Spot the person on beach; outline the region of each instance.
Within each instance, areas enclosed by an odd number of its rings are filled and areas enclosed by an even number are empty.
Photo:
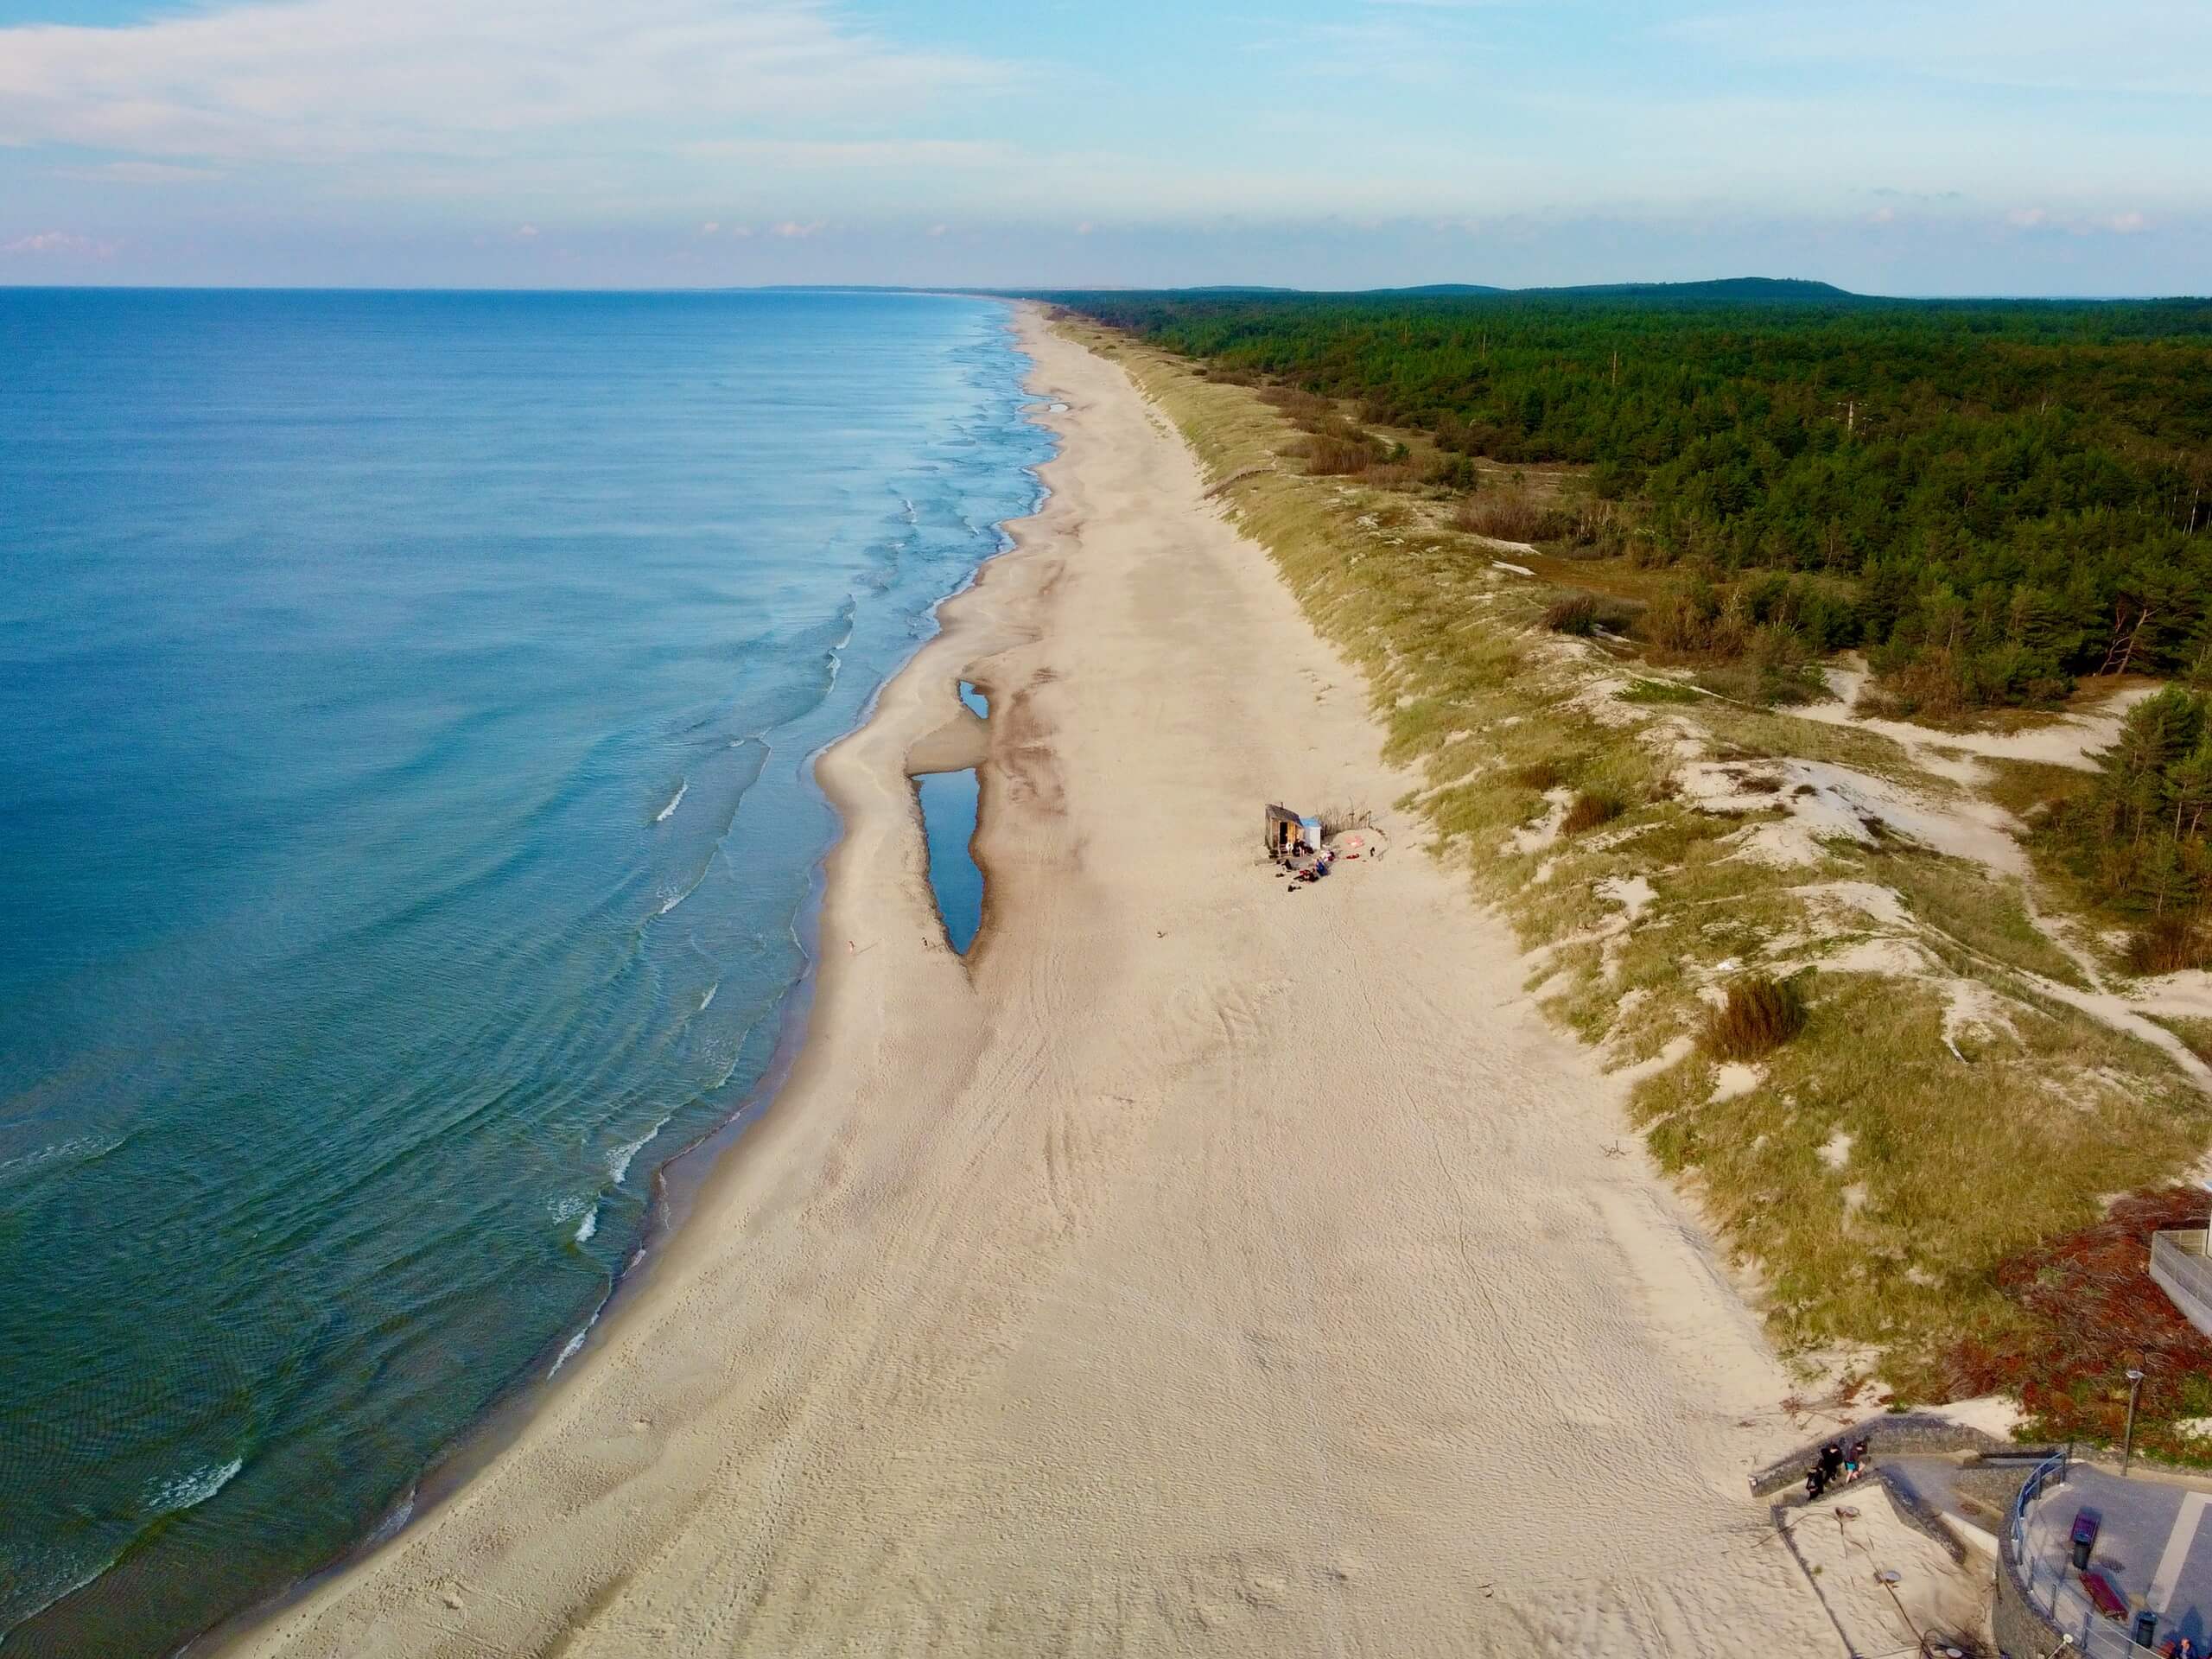
[[[1824,1496],[1827,1482],[1824,1468],[1820,1463],[1816,1463],[1808,1469],[1805,1480],[1805,1485],[1808,1503],[1816,1502]]]

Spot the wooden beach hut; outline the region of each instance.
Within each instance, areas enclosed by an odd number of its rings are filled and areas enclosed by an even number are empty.
[[[1283,805],[1270,804],[1266,807],[1265,842],[1271,857],[1301,850],[1319,851],[1322,844],[1322,830],[1318,818],[1300,814]]]

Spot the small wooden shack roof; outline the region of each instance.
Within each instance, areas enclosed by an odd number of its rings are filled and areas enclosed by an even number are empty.
[[[1302,824],[1305,821],[1304,816],[1287,807],[1274,804],[1269,804],[1266,810],[1266,821],[1269,827],[1282,822],[1295,825]]]

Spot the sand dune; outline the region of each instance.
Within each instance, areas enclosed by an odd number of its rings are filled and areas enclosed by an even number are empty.
[[[1052,1654],[1459,1655],[1837,1652],[1837,1629],[1744,1488],[1743,1471],[1794,1438],[1773,1409],[1789,1386],[1693,1225],[1633,1147],[1611,1080],[1529,1005],[1510,938],[1414,845],[1357,677],[1314,636],[1259,550],[1218,519],[1192,459],[1115,368],[1027,320],[1039,386],[1068,403],[1052,500],[821,772],[849,818],[823,918],[826,959],[808,1048],[785,1094],[730,1159],[652,1280],[513,1446],[439,1510],[238,1644],[263,1656]],[[992,693],[981,849],[990,883],[984,935],[968,964],[945,949],[931,910],[906,765],[911,746],[952,721],[963,674]],[[1395,847],[1291,897],[1255,851],[1268,799],[1376,808]]]

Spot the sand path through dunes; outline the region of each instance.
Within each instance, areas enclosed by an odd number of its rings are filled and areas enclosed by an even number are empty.
[[[721,1172],[649,1284],[512,1447],[434,1514],[243,1641],[255,1656],[1224,1654],[1228,1656],[1838,1652],[1837,1631],[1741,1480],[1789,1429],[1738,1430],[1788,1388],[1693,1228],[1626,1143],[1615,1084],[1529,1006],[1511,942],[1409,839],[1293,897],[1255,855],[1264,802],[1389,804],[1406,785],[1382,765],[1361,683],[1312,632],[1262,555],[1205,504],[1196,465],[1116,367],[1024,321],[1043,388],[1069,403],[1051,502],[821,772],[849,817],[823,918],[826,960],[807,1050],[786,1092]],[[945,949],[931,907],[905,756],[950,718],[963,673],[992,693],[981,852],[990,883],[985,933],[969,965]],[[1902,1645],[1904,1631],[1862,1630],[1866,1651]]]

